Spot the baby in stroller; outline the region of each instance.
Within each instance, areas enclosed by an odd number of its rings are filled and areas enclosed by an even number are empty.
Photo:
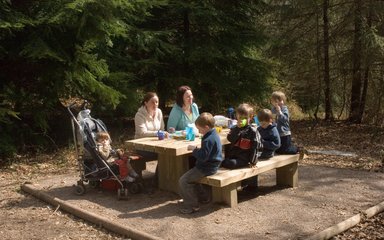
[[[117,150],[112,149],[110,142],[110,135],[106,132],[103,131],[96,134],[97,149],[101,157],[110,165],[117,164],[119,168],[119,176],[120,180],[130,182],[134,182],[139,176],[133,168],[130,163],[130,158],[123,153],[125,152],[121,149],[115,149]]]
[[[100,187],[112,190],[117,189],[118,200],[128,196],[128,191],[133,194],[138,193],[142,190],[143,185],[141,176],[131,167],[130,160],[140,160],[140,156],[134,154],[129,156],[120,149],[114,150],[111,146],[111,139],[109,134],[105,125],[101,120],[91,117],[90,110],[85,107],[89,104],[85,100],[76,118],[72,108],[75,104],[71,104],[67,108],[72,118],[71,121],[74,141],[80,175],[80,179],[75,187],[76,194],[81,195],[86,192],[85,183],[87,183],[91,188]]]

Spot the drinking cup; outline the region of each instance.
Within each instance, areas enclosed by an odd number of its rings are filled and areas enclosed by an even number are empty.
[[[158,140],[164,140],[165,134],[163,131],[159,130],[157,134],[158,138]]]

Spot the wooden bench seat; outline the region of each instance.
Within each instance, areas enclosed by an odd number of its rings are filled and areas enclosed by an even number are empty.
[[[212,198],[213,202],[223,202],[232,207],[236,206],[238,204],[237,195],[237,188],[241,186],[241,181],[258,175],[265,172],[276,169],[276,185],[281,186],[298,187],[298,166],[299,154],[294,155],[278,155],[268,160],[258,162],[255,168],[243,168],[230,170],[222,168],[215,174],[204,178],[199,182],[205,184],[212,186]]]

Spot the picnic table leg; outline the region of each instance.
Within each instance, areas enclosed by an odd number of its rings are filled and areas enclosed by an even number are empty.
[[[237,195],[237,189],[240,184],[239,182],[234,182],[236,183],[233,183],[223,187],[212,187],[212,198],[213,202],[223,202],[230,206],[230,207],[234,207],[237,206],[238,202]]]
[[[290,164],[276,169],[276,181],[277,185],[282,186],[298,187],[298,162],[295,162]]]
[[[188,171],[189,167],[188,159],[188,155],[175,156],[165,153],[158,153],[158,167],[159,187],[160,189],[170,191],[178,194],[179,192],[178,182],[180,177],[186,172]]]

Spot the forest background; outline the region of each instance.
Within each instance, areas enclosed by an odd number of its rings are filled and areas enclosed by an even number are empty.
[[[261,1],[147,0],[134,1],[114,0],[63,0],[41,1],[0,0],[0,165],[7,163],[16,154],[55,150],[71,141],[70,119],[66,107],[73,101],[87,99],[92,105],[92,115],[102,119],[114,119],[114,125],[122,124],[120,119],[133,117],[145,92],[156,91],[160,99],[160,108],[167,114],[174,101],[176,88],[181,85],[190,85],[201,110],[224,114],[226,108],[245,101],[250,102],[259,108],[269,107],[269,96],[273,90],[282,90],[288,95],[291,111],[316,120],[331,120],[340,119],[355,123],[363,123],[382,126],[384,117],[384,73],[384,24],[384,2],[376,0],[268,0]]]

